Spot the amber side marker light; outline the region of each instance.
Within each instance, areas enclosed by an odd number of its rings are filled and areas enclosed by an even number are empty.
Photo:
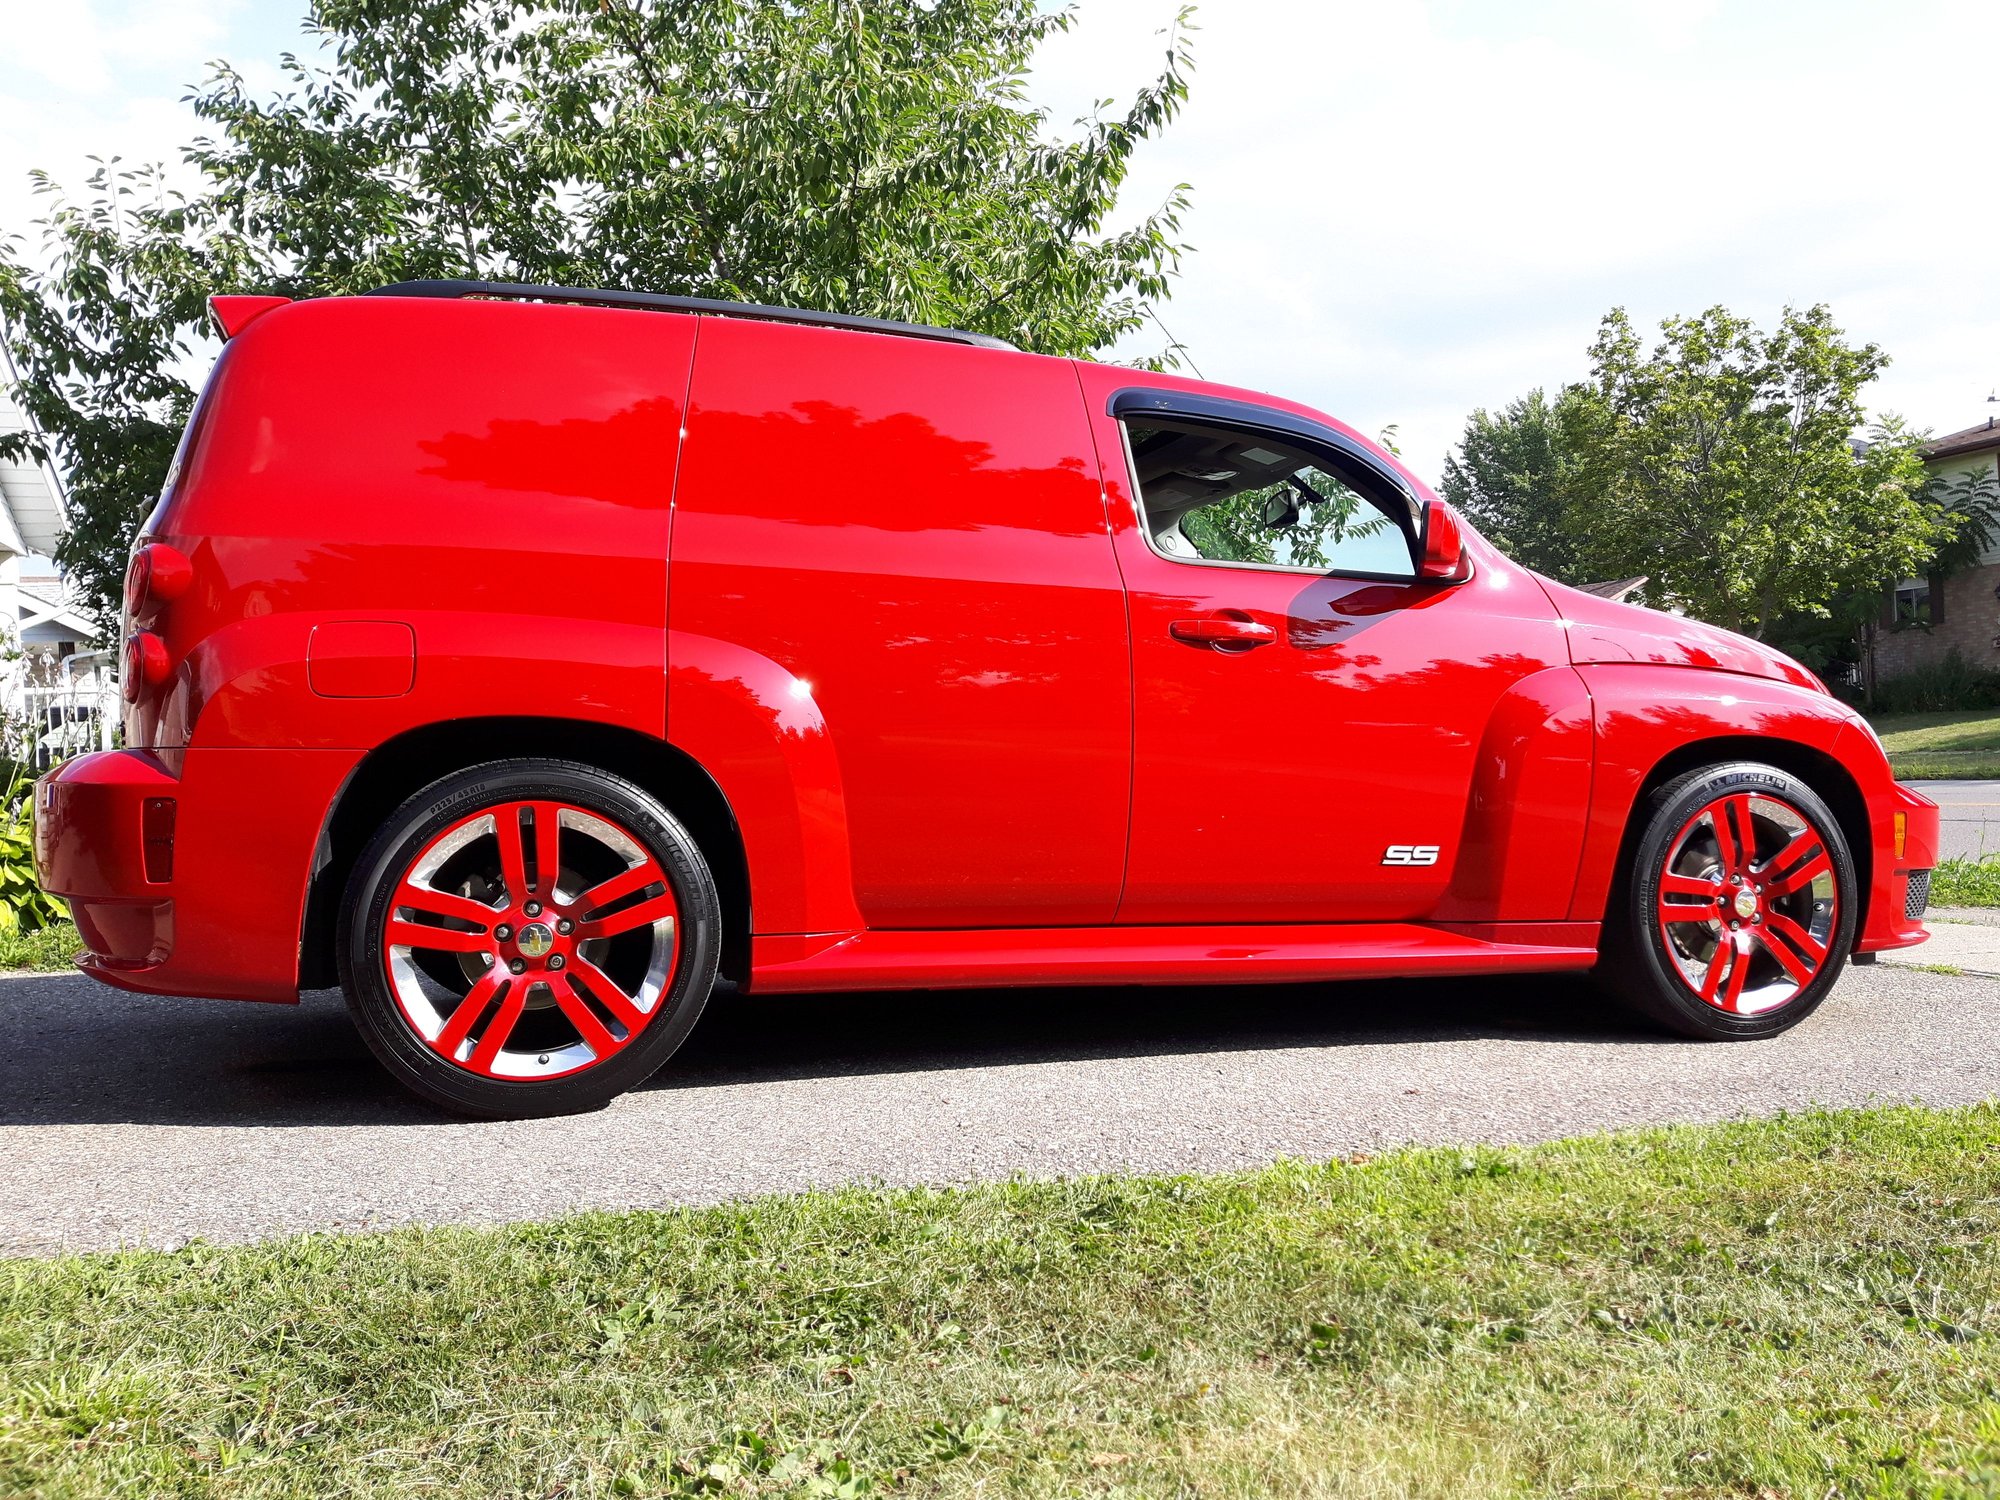
[[[1893,816],[1893,840],[1894,856],[1901,860],[1905,852],[1907,829],[1907,814],[1897,811]]]

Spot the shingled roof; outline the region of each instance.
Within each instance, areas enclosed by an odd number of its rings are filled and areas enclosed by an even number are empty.
[[[1985,423],[1935,439],[1922,447],[1922,456],[1928,461],[2000,449],[2000,417],[1989,417]]]

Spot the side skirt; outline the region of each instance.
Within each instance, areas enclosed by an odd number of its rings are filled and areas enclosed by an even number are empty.
[[[1598,923],[1428,924],[1391,923],[1302,926],[1145,927],[952,931],[867,931],[851,934],[758,936],[753,939],[751,989],[763,993],[935,988],[976,988],[1009,985],[1232,984],[1396,977],[1421,977],[1588,969],[1597,961]]]

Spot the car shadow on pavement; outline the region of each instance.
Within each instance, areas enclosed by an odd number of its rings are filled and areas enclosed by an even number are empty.
[[[1653,1040],[1574,975],[1240,987],[1032,989],[768,997],[719,992],[685,1047],[645,1090],[752,1085],[769,1082],[1180,1054],[1428,1043],[1514,1037],[1546,1043]],[[10,1043],[0,1054],[0,1126],[127,1123],[241,1127],[458,1123],[405,1095],[381,1070],[353,1028],[337,992],[313,992],[296,1007],[127,995],[75,974],[0,979]]]

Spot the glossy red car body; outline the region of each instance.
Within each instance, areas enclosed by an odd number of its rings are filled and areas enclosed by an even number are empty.
[[[1920,942],[1905,885],[1935,862],[1937,809],[1896,785],[1871,729],[1794,663],[1744,638],[1547,583],[1467,530],[1460,578],[1399,580],[1183,564],[1146,545],[1113,398],[1122,390],[1245,403],[1337,430],[1431,506],[1423,485],[1361,436],[1289,402],[1199,382],[939,340],[769,320],[547,302],[374,295],[308,302],[222,298],[227,343],[148,534],[154,574],[134,581],[127,748],[70,761],[42,783],[36,831],[43,879],[75,909],[93,975],[130,989],[284,1002],[329,981],[334,908],[358,849],[403,797],[462,766],[524,753],[593,761],[651,788],[695,832],[726,899],[725,974],[759,992],[1141,980],[1230,981],[1588,968],[1639,797],[1678,770],[1736,756],[1766,761],[1806,779],[1841,819],[1860,869],[1860,952]],[[1395,847],[1436,848],[1435,863],[1384,863]],[[1242,630],[1258,650],[1203,643]]]

